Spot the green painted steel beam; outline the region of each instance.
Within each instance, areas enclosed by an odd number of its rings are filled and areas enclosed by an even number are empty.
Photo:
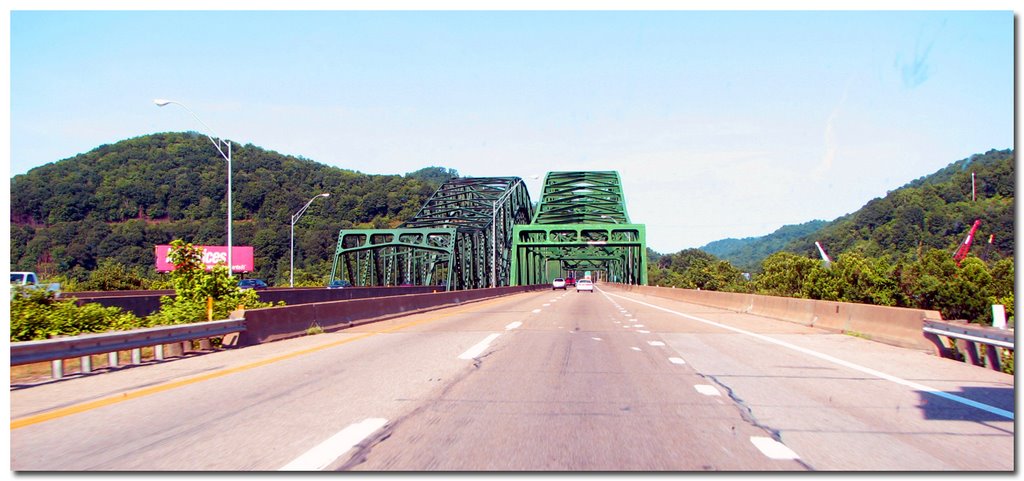
[[[531,224],[536,225],[559,224],[615,223],[626,224],[630,223],[618,173],[614,171],[584,171],[582,172],[549,172],[545,178],[541,200]]]
[[[513,228],[512,265],[512,285],[524,285],[550,282],[551,278],[582,270],[596,270],[605,273],[611,281],[633,284],[647,284],[647,270],[645,225],[630,223],[619,175],[614,171],[581,171],[577,172],[549,172],[545,179],[541,199],[530,225],[518,225]]]
[[[398,229],[344,230],[340,231],[331,276],[331,280],[343,278],[357,286],[375,286],[409,284],[418,285],[445,284],[449,290],[467,289],[509,285],[513,224],[527,224],[533,215],[533,208],[525,185],[519,177],[487,177],[483,178],[458,178],[447,181],[437,190],[414,217],[406,221]]]

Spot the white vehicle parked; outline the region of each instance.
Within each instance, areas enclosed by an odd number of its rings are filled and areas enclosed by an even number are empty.
[[[60,294],[60,283],[53,283],[46,286],[43,286],[38,283],[38,277],[35,272],[10,272],[10,282],[12,293],[19,286],[30,289],[43,289],[54,292],[58,297]]]

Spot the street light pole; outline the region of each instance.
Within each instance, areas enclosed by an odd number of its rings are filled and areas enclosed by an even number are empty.
[[[294,226],[298,220],[309,207],[316,198],[323,197],[329,197],[330,193],[322,193],[312,198],[295,214],[291,218],[291,232],[290,255],[290,287],[294,287]]]
[[[231,142],[224,139],[218,136],[216,139],[208,133],[204,133],[214,145],[218,152],[227,161],[227,261],[229,273],[229,277],[233,277],[233,262],[232,223],[233,219],[232,214],[232,170],[231,163],[232,147]],[[181,107],[187,111],[201,124],[205,127],[207,131],[215,134],[215,132],[190,109],[182,103],[176,101],[164,99],[154,99],[153,101],[157,106],[162,107],[171,104],[175,104]],[[226,145],[226,154],[224,147]]]

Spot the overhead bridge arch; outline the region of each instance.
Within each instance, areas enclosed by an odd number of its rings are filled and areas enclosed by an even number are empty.
[[[513,224],[527,224],[533,215],[528,190],[520,177],[487,177],[483,178],[458,178],[447,181],[437,190],[414,217],[395,229],[344,229],[340,230],[330,279],[343,279],[357,286],[443,285],[449,290],[456,290],[508,285]]]
[[[520,177],[457,178],[447,181],[437,190],[416,215],[395,229],[343,229],[339,233],[330,280],[346,280],[356,286],[437,285],[452,290],[549,283],[553,278],[573,274],[582,278],[588,271],[595,278],[631,284],[646,284],[646,250],[644,224],[630,224],[618,172],[550,172],[545,178],[541,200],[535,211],[525,184]]]
[[[556,277],[583,276],[588,272],[594,277],[621,283],[647,285],[645,225],[631,223],[627,212],[619,174],[614,171],[578,171],[574,172],[550,172],[545,178],[541,200],[530,224],[513,226],[511,285],[527,285],[545,283]]]

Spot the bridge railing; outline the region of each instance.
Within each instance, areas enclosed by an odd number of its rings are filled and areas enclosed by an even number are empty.
[[[1002,370],[1002,358],[998,348],[1015,351],[1014,330],[1009,330],[969,323],[961,320],[953,321],[925,320],[924,322],[923,330],[925,337],[932,341],[942,357],[951,358],[957,358],[957,350],[966,355],[964,361],[977,366],[986,366],[995,370]],[[947,338],[955,345],[956,349],[943,343],[941,337]],[[979,349],[983,351],[983,355],[979,353]]]
[[[978,344],[984,346],[986,365],[995,370],[1003,370],[999,348],[1014,350],[1013,331],[967,323],[966,321],[945,321],[938,311],[862,304],[737,293],[616,284],[620,288],[641,294],[662,297],[783,320],[830,331],[853,334],[887,344],[934,353],[942,357],[957,359],[957,350],[964,352],[967,361],[978,366],[986,366],[984,359],[978,353]],[[957,349],[947,346],[938,336],[953,339]]]
[[[12,366],[51,361],[51,374],[54,379],[62,379],[64,372],[62,360],[80,358],[82,373],[92,373],[92,355],[108,354],[108,365],[113,368],[119,364],[118,353],[122,351],[131,351],[132,364],[141,364],[141,348],[153,347],[156,360],[164,360],[164,346],[185,342],[190,343],[195,340],[207,340],[245,331],[245,319],[231,319],[200,323],[136,329],[128,331],[88,334],[45,340],[11,343],[10,362]]]
[[[92,356],[107,354],[109,367],[119,366],[119,352],[131,351],[131,364],[142,364],[142,348],[152,348],[155,361],[191,350],[192,342],[199,341],[199,350],[210,349],[212,339],[222,338],[221,347],[240,347],[306,335],[310,327],[315,326],[326,333],[365,323],[511,294],[550,287],[545,285],[509,287],[377,297],[256,309],[232,313],[234,319],[73,336],[44,340],[11,343],[11,366],[51,361],[51,377],[58,379],[64,378],[64,360],[79,359],[82,374],[92,373]]]

